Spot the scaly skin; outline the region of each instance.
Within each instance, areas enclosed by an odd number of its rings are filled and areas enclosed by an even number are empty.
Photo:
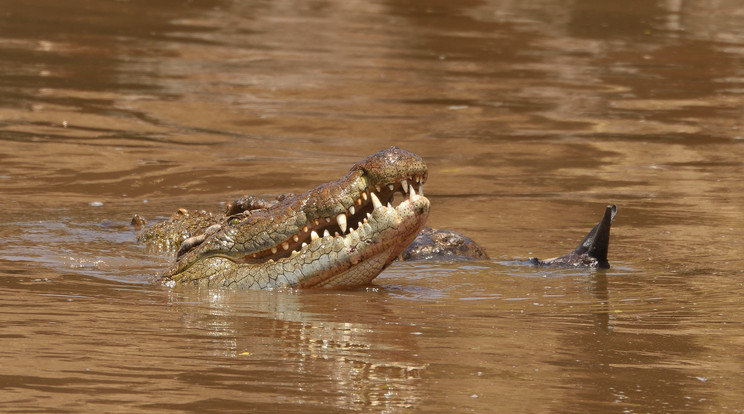
[[[416,238],[403,252],[400,256],[401,260],[455,260],[459,261],[466,260],[488,260],[489,258],[484,249],[468,237],[459,233],[449,230],[425,227]]]
[[[158,248],[172,249],[180,246],[175,265],[160,278],[166,285],[185,284],[256,289],[291,287],[339,287],[366,285],[397,257],[403,260],[441,260],[488,259],[486,252],[468,237],[450,230],[422,229],[429,211],[429,202],[421,193],[427,177],[426,166],[417,155],[395,148],[391,148],[373,155],[355,165],[345,177],[300,195],[287,194],[270,201],[247,195],[228,205],[224,214],[217,215],[203,211],[179,210],[171,219],[147,228],[138,239]],[[607,206],[601,222],[592,229],[579,246],[567,255],[547,260],[529,259],[531,265],[554,267],[608,268],[607,254],[611,226],[617,211],[617,206]],[[407,198],[396,207],[389,204],[397,191]],[[147,222],[136,215],[131,223],[139,228]]]
[[[186,284],[254,289],[267,289],[293,287],[342,287],[368,284],[408,246],[424,226],[429,210],[429,201],[421,193],[428,172],[421,157],[394,147],[373,155],[353,166],[347,175],[337,181],[324,184],[303,194],[288,197],[255,210],[249,210],[208,227],[204,235],[187,240],[175,264],[161,279],[166,284]],[[390,204],[396,191],[407,197],[396,208]]]

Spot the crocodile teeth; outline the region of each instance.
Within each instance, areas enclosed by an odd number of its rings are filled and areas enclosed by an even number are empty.
[[[362,193],[362,198],[366,201],[368,198],[367,193],[365,192]]]
[[[323,236],[325,237],[329,237],[330,235],[329,231],[326,229],[325,228]]]
[[[346,232],[347,228],[347,223],[346,216],[343,212],[336,217],[336,220],[341,230],[342,234]]]
[[[387,187],[392,191],[393,191],[395,187],[394,184],[388,184]]]
[[[393,208],[392,204],[389,202],[387,204],[387,208]]]
[[[350,214],[353,215],[355,214],[355,210],[354,206],[351,206],[348,211],[349,211]],[[366,197],[365,198],[366,200]]]
[[[376,195],[375,193],[370,193],[370,196],[373,204],[373,208],[375,209],[379,207],[382,207],[382,205],[379,199]]]
[[[376,189],[379,194],[382,191],[380,186],[379,184],[375,186]]]
[[[299,239],[298,235],[294,235],[293,237],[293,241],[296,242],[300,241],[299,240]]]
[[[284,250],[288,250],[289,246],[289,243],[285,241],[286,242],[282,243],[282,247]]]
[[[272,247],[271,250],[272,254],[273,254],[277,253],[277,249],[276,247]]]
[[[372,217],[371,213],[367,213],[367,217],[368,219],[372,219]]]
[[[419,189],[419,194],[420,196],[424,196],[424,192],[423,191],[424,185],[422,184],[420,184]]]
[[[311,241],[313,241],[319,238],[319,236],[317,232],[313,230],[311,233]]]
[[[409,191],[409,198],[412,200],[416,198],[416,196],[417,196],[413,186],[411,185],[410,184]]]
[[[405,180],[401,180],[401,183],[403,191],[405,194],[408,190],[408,184],[406,180],[404,179]]]

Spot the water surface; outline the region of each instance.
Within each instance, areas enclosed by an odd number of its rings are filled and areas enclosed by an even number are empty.
[[[735,1],[417,1],[227,1],[0,1],[0,226],[0,339],[0,410],[11,412],[586,412],[744,412],[744,239],[744,130],[744,8]],[[169,289],[152,282],[173,258],[137,244],[129,222],[134,213],[163,220],[179,207],[217,210],[244,193],[266,196],[303,191],[344,174],[354,162],[393,144],[422,155],[430,168],[425,192],[432,202],[430,225],[462,231],[483,245],[494,259],[487,262],[394,264],[368,288],[345,291],[245,292]],[[612,202],[620,208],[613,230],[609,271],[546,270],[520,266],[513,260],[561,255],[574,247]]]

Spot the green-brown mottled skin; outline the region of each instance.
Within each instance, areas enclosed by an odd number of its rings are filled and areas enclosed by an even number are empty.
[[[185,241],[176,263],[161,279],[167,284],[186,284],[257,289],[293,287],[342,287],[368,284],[411,243],[424,226],[429,210],[429,201],[421,194],[428,170],[422,159],[413,153],[393,147],[373,155],[353,166],[347,175],[339,180],[321,185],[303,194],[285,197],[275,202],[268,202],[262,208],[246,210],[208,227],[203,234]],[[209,226],[213,221],[209,213],[198,213],[204,220],[199,224]],[[406,198],[395,207],[391,203],[396,192]]]

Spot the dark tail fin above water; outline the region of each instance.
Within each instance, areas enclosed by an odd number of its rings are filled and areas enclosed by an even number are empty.
[[[608,249],[609,243],[611,226],[617,213],[617,205],[612,205],[606,207],[603,217],[600,221],[587,235],[584,239],[574,251],[577,254],[586,254],[600,261],[607,262]]]
[[[587,267],[606,268],[610,267],[607,257],[610,237],[610,229],[618,210],[616,205],[611,205],[606,207],[603,217],[599,222],[587,235],[575,250],[566,255],[552,259],[542,260],[531,258],[530,262],[536,265],[541,266]]]

